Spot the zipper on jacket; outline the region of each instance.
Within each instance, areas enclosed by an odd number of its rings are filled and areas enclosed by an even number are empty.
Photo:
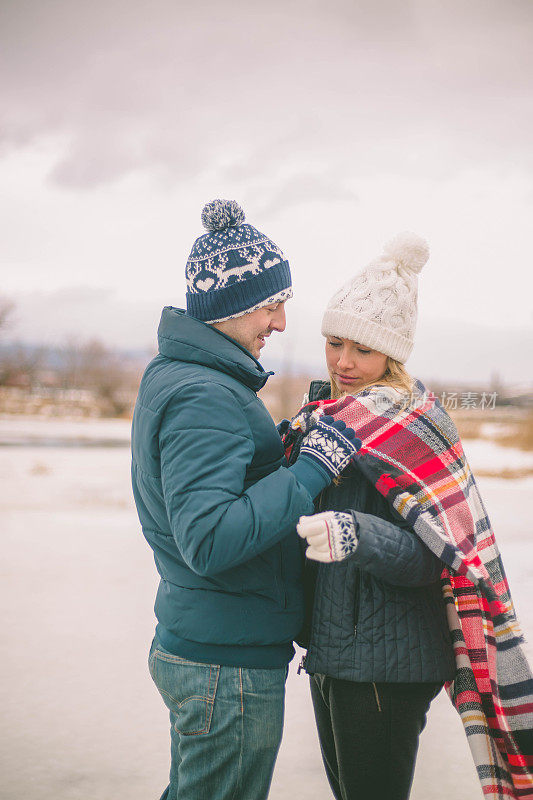
[[[281,542],[277,544],[279,555],[279,570],[280,592],[282,606],[285,610],[287,607],[287,595],[285,583],[284,570],[283,564],[284,560],[283,555],[283,548]]]
[[[313,639],[314,625],[316,614],[316,585],[318,581],[318,577],[320,564],[316,564],[317,568],[313,601],[313,609],[311,613],[311,622],[309,626],[309,643],[307,647],[307,652],[302,657],[296,674],[299,675],[302,670],[306,668],[307,660],[307,656],[312,652],[313,644]],[[319,513],[324,510],[327,488],[321,491],[319,495],[317,504],[318,512],[314,513]]]
[[[358,568],[356,581],[357,587],[357,591],[356,600],[354,608],[354,636],[358,635],[357,634],[357,628],[359,612],[361,595],[362,585],[362,570]]]
[[[372,684],[376,701],[378,710],[380,712],[382,712],[382,709],[380,701],[379,695],[376,684],[375,682],[372,682]]]
[[[309,631],[309,639],[306,653],[303,655],[297,671],[298,676],[300,674],[301,670],[306,668],[306,663],[307,657],[312,650],[313,642],[314,624],[316,613],[316,586],[318,581],[319,569],[318,569],[320,565],[316,564],[316,571],[313,597],[313,601]],[[324,506],[326,489],[325,489],[319,494],[317,505],[318,513],[322,511]]]

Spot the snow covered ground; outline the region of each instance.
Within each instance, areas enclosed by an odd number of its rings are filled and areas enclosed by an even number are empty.
[[[33,417],[0,415],[0,444],[27,445],[33,443],[40,446],[58,446],[62,444],[66,446],[94,446],[100,443],[107,446],[112,445],[128,445],[130,437],[131,425],[130,420],[114,419],[77,419]]]
[[[474,472],[484,470],[489,471],[520,470],[533,470],[533,452],[502,446],[493,441],[484,439],[474,439],[470,440],[464,440],[463,444],[466,457],[471,468]]]
[[[115,800],[119,796],[134,800],[156,800],[164,787],[168,768],[167,715],[147,672],[146,659],[154,625],[152,609],[157,580],[151,554],[140,533],[129,486],[128,422],[64,422],[0,418],[0,471],[3,560],[0,602],[4,611],[2,646],[2,739],[0,798],[9,800]],[[527,652],[533,661],[533,612],[530,506],[533,478],[514,480],[480,478],[479,483],[496,530],[517,608],[528,641]],[[460,721],[442,692],[431,708],[421,743],[412,800],[473,800],[481,795]],[[325,800],[332,797],[322,770],[305,676],[296,674],[297,659],[292,663],[288,681],[285,733],[270,796],[271,800]],[[499,470],[517,465],[511,452],[493,445],[477,452],[468,441],[464,446],[472,467]]]

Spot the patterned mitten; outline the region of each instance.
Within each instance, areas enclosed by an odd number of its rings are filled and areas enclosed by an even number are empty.
[[[348,427],[342,420],[335,421],[332,416],[320,416],[315,426],[311,428],[303,440],[299,455],[305,455],[317,462],[334,478],[338,476],[349,463],[356,454],[361,446],[361,440],[357,438],[353,429]]]
[[[305,435],[310,431],[310,429],[316,425],[322,415],[322,410],[314,405],[309,407],[304,407],[290,422],[290,426],[291,430],[300,432]]]
[[[357,524],[352,514],[334,511],[329,511],[309,516],[301,516],[297,526],[298,533],[302,538],[306,538],[309,546],[306,552],[307,558],[326,563],[344,560],[356,550],[358,541]]]

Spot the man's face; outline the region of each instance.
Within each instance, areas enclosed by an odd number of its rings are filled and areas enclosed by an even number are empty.
[[[266,338],[274,331],[282,332],[286,327],[285,310],[285,301],[260,308],[236,318],[221,322],[213,323],[213,326],[232,338],[251,353],[255,358],[259,359],[261,349],[266,343]]]

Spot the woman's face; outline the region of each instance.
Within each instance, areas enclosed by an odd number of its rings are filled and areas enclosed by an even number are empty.
[[[327,367],[332,383],[332,388],[339,394],[352,393],[360,389],[365,385],[377,381],[384,375],[387,365],[387,356],[350,340],[331,336],[327,336],[325,349]]]

